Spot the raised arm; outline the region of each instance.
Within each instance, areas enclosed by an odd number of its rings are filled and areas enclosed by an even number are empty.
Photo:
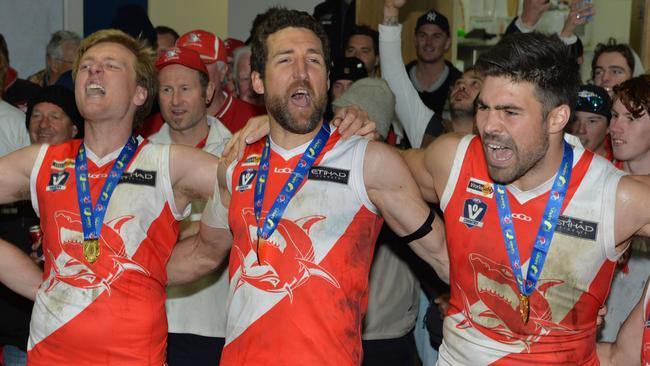
[[[218,164],[218,159],[214,156],[196,149],[175,145],[170,148],[170,174],[174,191],[174,198],[177,206],[180,210],[187,205],[190,199],[202,198],[208,200],[203,213],[198,233],[182,240],[177,243],[167,264],[168,284],[173,285],[190,282],[216,269],[227,255],[232,242],[232,236],[227,226],[227,210],[221,200],[220,195],[222,190],[217,181],[218,168],[225,169],[226,167]]]
[[[31,145],[11,153],[0,158],[0,203],[8,203],[17,201],[30,199],[30,176],[41,145]]]
[[[379,210],[387,223],[396,234],[403,237],[420,230],[426,230],[429,225],[432,230],[427,234],[413,241],[409,244],[415,253],[431,265],[441,279],[448,282],[449,272],[449,262],[444,234],[444,228],[439,217],[435,217],[432,224],[429,215],[435,215],[430,210],[420,194],[419,190],[404,161],[397,151],[389,146],[381,143],[370,142],[366,151],[364,163],[364,179],[369,198]]]
[[[39,286],[42,281],[42,270],[34,263],[30,257],[15,246],[5,241],[0,239],[0,282],[15,292],[31,300],[34,300]]]
[[[615,342],[611,343],[602,342],[598,343],[597,350],[599,361],[602,366],[613,366],[618,365],[637,366],[642,364],[640,358],[644,325],[643,302],[646,296],[642,296],[620,329]],[[650,280],[646,285],[646,291],[650,282]]]
[[[387,82],[395,95],[396,113],[404,128],[409,141],[415,146],[420,146],[428,123],[434,114],[421,100],[415,88],[411,82],[405,69],[401,51],[401,39],[402,25],[398,23],[399,9],[405,2],[404,0],[385,0],[384,7],[384,17],[382,22],[379,26],[380,37],[379,42],[381,68],[383,71],[382,76]]]

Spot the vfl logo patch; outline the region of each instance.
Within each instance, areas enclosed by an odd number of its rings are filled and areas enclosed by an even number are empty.
[[[140,185],[155,187],[156,183],[156,171],[146,171],[137,169],[132,172],[124,172],[122,175],[118,184],[127,183],[129,184]]]
[[[463,216],[459,217],[459,221],[465,224],[469,228],[477,227],[482,228],[484,224],[482,220],[487,210],[488,206],[481,200],[477,198],[469,198],[464,203],[464,209]]]
[[[74,168],[75,166],[75,160],[73,159],[66,159],[62,161],[56,160],[55,159],[50,167],[54,170],[64,170],[67,168]]]
[[[53,192],[61,190],[65,190],[67,181],[70,175],[69,172],[62,171],[60,172],[55,172],[51,174],[48,186],[46,187],[46,191],[50,191]]]
[[[494,193],[493,185],[490,183],[474,178],[470,178],[466,191],[470,193],[479,195],[488,198],[492,198]]]
[[[326,167],[312,167],[309,172],[308,177],[309,180],[326,181],[343,184],[348,184],[349,176],[349,170],[338,169],[334,168]]]
[[[244,166],[258,166],[260,161],[260,155],[258,154],[251,154],[253,155],[249,155],[241,165]]]
[[[562,215],[558,219],[556,226],[555,231],[567,235],[588,240],[595,241],[597,236],[598,223]]]
[[[255,169],[245,169],[240,175],[238,180],[238,184],[236,188],[237,191],[242,192],[245,190],[252,188],[252,184],[257,172]]]

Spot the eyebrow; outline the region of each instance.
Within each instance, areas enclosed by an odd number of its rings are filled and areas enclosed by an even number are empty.
[[[476,100],[477,105],[479,105],[497,110],[507,110],[522,111],[525,109],[524,108],[514,105],[510,104],[498,105],[492,107],[488,105],[481,99],[479,94]]]
[[[288,55],[296,53],[295,49],[285,49],[287,50],[282,50],[272,55],[272,59],[273,58],[284,55]],[[315,48],[309,48],[306,53],[309,54],[317,54],[322,56],[324,55],[322,51]]]

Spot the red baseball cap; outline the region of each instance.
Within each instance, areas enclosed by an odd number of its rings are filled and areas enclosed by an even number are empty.
[[[194,30],[184,34],[176,41],[176,45],[192,49],[200,54],[200,56],[204,63],[211,64],[218,61],[227,62],[227,58],[226,49],[223,40],[211,33],[204,30]]]
[[[232,38],[227,38],[224,42],[228,57],[232,57],[234,51],[239,48],[245,46],[244,42],[238,39]]]
[[[176,64],[182,65],[200,72],[208,76],[208,71],[198,52],[185,47],[173,47],[170,48],[158,58],[155,65],[158,71],[169,65]]]

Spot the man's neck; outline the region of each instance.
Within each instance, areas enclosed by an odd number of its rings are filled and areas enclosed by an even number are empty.
[[[537,187],[551,179],[558,171],[562,160],[564,149],[564,143],[562,133],[557,136],[550,136],[549,147],[544,157],[532,168],[521,177],[510,184],[523,191],[528,191]],[[553,137],[561,137],[558,139]]]
[[[169,129],[169,133],[172,143],[194,147],[198,145],[207,135],[209,131],[209,126],[207,120],[207,115],[205,115],[202,120],[190,129],[182,130],[175,130],[171,128]]]
[[[101,158],[119,149],[125,145],[129,137],[132,133],[132,124],[120,121],[114,123],[106,121],[97,123],[90,121],[86,121],[84,127],[84,143],[97,157]]]
[[[629,173],[635,175],[650,175],[650,152],[647,153],[633,160],[629,160],[624,162],[624,170]]]
[[[456,118],[452,117],[451,121],[453,132],[463,133],[466,134],[470,134],[473,132],[474,124],[474,117],[472,116],[469,117],[465,116],[460,116]]]
[[[444,70],[445,64],[443,57],[437,61],[431,62],[423,62],[418,60],[415,66],[415,74],[418,81],[423,90],[429,89],[440,77]]]
[[[311,141],[318,133],[323,123],[322,118],[321,120],[313,131],[305,134],[298,134],[288,131],[281,126],[271,117],[270,130],[270,135],[274,143],[287,151]]]
[[[226,98],[226,96],[223,91],[220,90],[215,92],[211,102],[209,106],[207,107],[207,111],[208,115],[215,116],[221,109],[223,105]]]

